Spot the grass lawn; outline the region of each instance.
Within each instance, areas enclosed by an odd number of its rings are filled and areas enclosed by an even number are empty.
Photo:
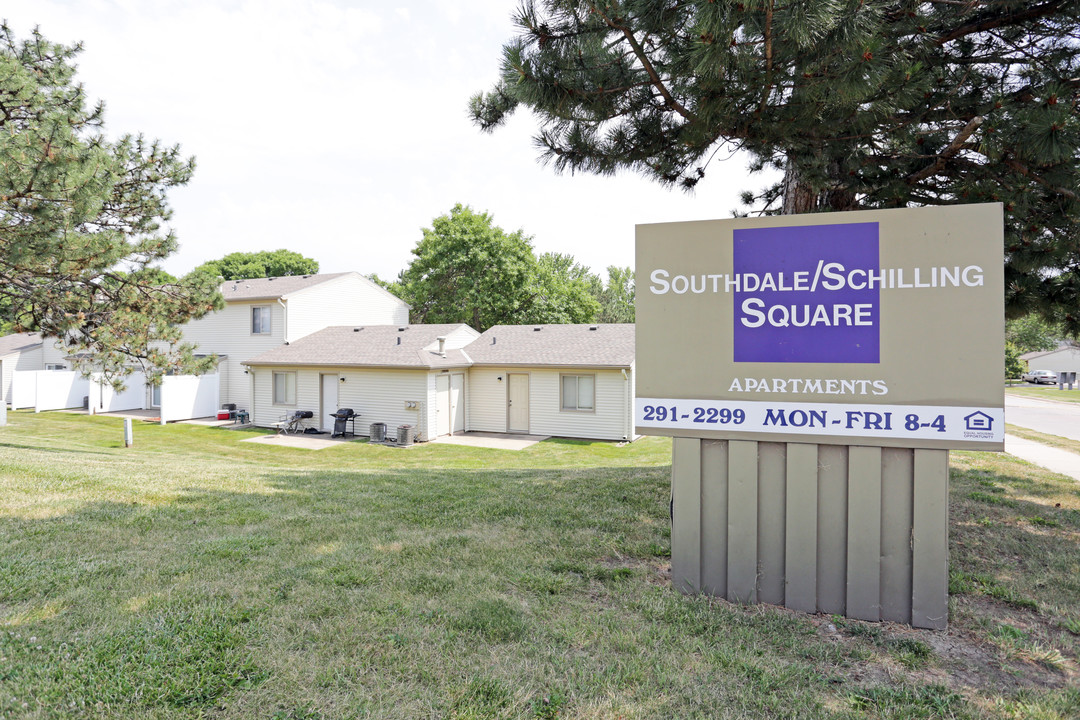
[[[987,453],[954,453],[952,465],[951,629],[940,633],[680,595],[669,587],[669,441],[653,437],[628,446],[552,440],[518,453],[433,444],[406,450],[352,443],[316,452],[239,442],[255,433],[182,425],[136,425],[135,448],[122,449],[122,422],[109,418],[14,412],[0,432],[0,718],[256,718],[266,720],[377,718],[1070,718],[1080,717],[1080,485],[1010,458]]]
[[[1080,387],[1074,384],[1074,390],[1063,389],[1059,391],[1056,385],[1034,385],[1026,383],[1006,388],[1006,393],[1019,396],[1073,403],[1080,402]]]
[[[1015,425],[1007,424],[1006,429],[1007,434],[1037,442],[1048,446],[1057,448],[1078,454],[1080,454],[1080,441],[1045,433]]]

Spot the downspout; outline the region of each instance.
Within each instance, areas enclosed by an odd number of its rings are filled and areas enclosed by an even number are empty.
[[[287,307],[285,302],[280,296],[277,300],[278,304],[283,308],[283,343],[289,345],[287,319]]]
[[[287,319],[288,315],[286,302],[281,297],[277,297],[277,302],[282,308],[283,322],[282,320],[283,341],[284,345],[289,345]],[[256,401],[255,392],[255,386],[254,371],[251,372],[250,397],[251,412],[254,413]],[[249,370],[254,370],[249,365]],[[271,373],[271,380],[273,380],[273,376]]]
[[[629,378],[626,370],[624,367],[621,371],[624,381],[624,411],[623,415],[624,433],[624,440],[629,441],[629,421],[631,409],[629,406]]]

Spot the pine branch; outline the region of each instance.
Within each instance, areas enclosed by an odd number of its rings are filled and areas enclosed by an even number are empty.
[[[956,155],[963,147],[968,138],[974,133],[983,122],[983,117],[977,116],[967,123],[967,124],[947,147],[939,153],[934,163],[920,171],[908,176],[906,180],[907,184],[913,185],[933,175],[943,169],[947,160]]]
[[[618,23],[593,4],[593,8],[609,27],[621,33],[633,49],[636,59],[641,63],[643,68],[650,78],[653,85],[664,98],[667,106],[677,112],[686,120],[692,122],[696,120],[695,115],[673,97],[641,45],[637,40],[630,28],[623,24]]]
[[[1068,198],[1072,200],[1076,200],[1080,199],[1080,195],[1069,189],[1054,185],[1048,181],[1032,172],[1027,166],[1013,159],[1007,158],[1002,161],[1003,163],[1017,172],[1057,194]]]
[[[1034,20],[1054,14],[1065,4],[1065,0],[1052,0],[1042,5],[1038,5],[1019,12],[991,13],[985,13],[974,21],[959,27],[945,35],[938,37],[935,41],[938,45],[942,45],[965,36],[983,32],[1000,27],[1020,24],[1030,20]]]

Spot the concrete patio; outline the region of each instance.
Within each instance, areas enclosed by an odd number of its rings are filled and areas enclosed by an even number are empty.
[[[507,450],[522,450],[549,438],[551,436],[541,435],[530,435],[474,432],[442,436],[430,441],[435,444],[449,444]]]

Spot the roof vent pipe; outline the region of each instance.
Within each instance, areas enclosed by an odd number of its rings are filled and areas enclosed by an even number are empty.
[[[395,339],[397,340],[396,345],[401,345],[401,337],[399,336]]]
[[[445,358],[446,354],[445,348],[446,338],[445,336],[441,336],[437,338],[438,342],[438,354]]]

